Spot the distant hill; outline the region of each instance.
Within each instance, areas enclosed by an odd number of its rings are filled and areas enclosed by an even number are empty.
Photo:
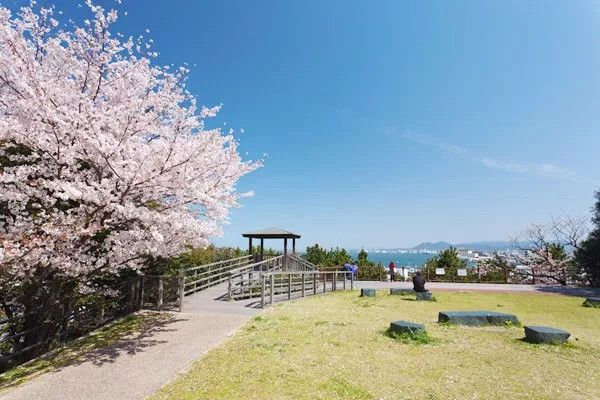
[[[418,245],[412,248],[412,250],[432,250],[439,251],[444,250],[452,246],[459,249],[464,248],[464,249],[486,251],[490,251],[503,250],[513,248],[512,243],[507,241],[484,241],[468,243],[463,243],[453,244],[443,241],[438,242],[425,242]]]
[[[439,242],[424,242],[412,248],[412,250],[431,250],[440,251],[446,249],[453,245],[450,243],[442,241],[441,241]]]

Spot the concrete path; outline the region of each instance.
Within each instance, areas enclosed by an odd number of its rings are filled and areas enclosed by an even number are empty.
[[[0,393],[0,400],[139,400],[144,399],[175,378],[177,374],[188,369],[195,360],[224,341],[230,335],[260,310],[253,307],[253,301],[226,302],[217,299],[226,291],[226,287],[220,285],[186,298],[182,313],[173,313],[173,318],[106,348],[95,351],[85,356],[83,361],[37,377],[24,384]]]

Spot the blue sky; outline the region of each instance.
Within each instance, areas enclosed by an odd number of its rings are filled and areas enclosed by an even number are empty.
[[[267,153],[264,167],[239,182],[240,191],[253,190],[256,196],[244,201],[244,207],[233,211],[220,245],[245,245],[241,232],[273,225],[303,234],[299,247],[318,242],[327,246],[364,247],[395,247],[415,245],[422,241],[450,241],[503,240],[530,222],[543,222],[558,214],[588,215],[594,191],[600,187],[600,89],[600,3],[591,1],[426,1],[172,1],[129,1],[120,6],[129,13],[116,26],[124,34],[141,34],[148,27],[163,64],[193,64],[188,88],[207,106],[223,103],[221,115],[211,123],[246,130],[240,135],[241,149],[253,160]],[[55,3],[68,14],[82,12],[69,1]]]

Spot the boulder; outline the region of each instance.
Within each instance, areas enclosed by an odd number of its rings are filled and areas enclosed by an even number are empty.
[[[416,292],[416,299],[419,301],[432,301],[433,299],[432,293],[428,291],[424,292]]]
[[[410,289],[398,288],[390,288],[390,295],[413,295],[415,294],[414,290]]]
[[[520,323],[516,315],[503,313],[487,311],[445,311],[438,314],[438,323],[444,323],[474,326],[485,326],[489,325],[504,326],[508,324],[520,326]]]
[[[589,307],[596,307],[600,308],[600,297],[589,297],[584,301],[583,305]]]
[[[376,290],[373,288],[362,288],[361,291],[361,297],[375,297],[376,293]]]
[[[395,332],[402,334],[410,334],[425,333],[425,329],[424,325],[410,322],[401,320],[390,323],[390,331]]]
[[[525,338],[526,342],[535,343],[560,344],[565,343],[570,336],[570,333],[560,329],[550,327],[540,326],[524,326],[525,334]]]

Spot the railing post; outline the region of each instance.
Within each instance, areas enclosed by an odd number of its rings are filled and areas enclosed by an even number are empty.
[[[184,287],[185,289],[185,278],[183,275],[179,277],[179,312],[183,311],[182,310],[183,304],[183,300],[185,292]]]
[[[334,271],[332,275],[332,291],[336,291],[337,287],[337,271]]]
[[[193,276],[194,282],[194,294],[197,290],[197,281],[198,269],[195,269],[194,272],[194,278]]]
[[[158,306],[159,310],[162,310],[163,304],[163,298],[164,290],[163,281],[163,277],[161,276],[159,277],[158,288]]]
[[[316,295],[317,293],[317,272],[313,273],[313,295]]]
[[[232,301],[232,276],[233,275],[229,274],[228,281],[228,300],[231,301]]]
[[[270,304],[273,304],[274,290],[274,276],[272,273],[270,276]]]
[[[323,273],[323,293],[326,293],[327,274],[327,272],[323,272],[322,275]]]
[[[343,290],[346,290],[346,285],[347,275],[347,271],[343,273]]]
[[[265,281],[265,276],[261,274],[261,308],[264,308],[265,304],[265,292],[266,288]]]
[[[350,283],[351,285],[351,290],[353,290],[354,284],[354,272],[349,273],[351,274],[351,279]]]
[[[291,298],[291,290],[292,280],[292,276],[289,272],[288,274],[288,300],[292,299]]]
[[[303,272],[301,272],[302,280],[302,297],[305,297],[305,273]]]

